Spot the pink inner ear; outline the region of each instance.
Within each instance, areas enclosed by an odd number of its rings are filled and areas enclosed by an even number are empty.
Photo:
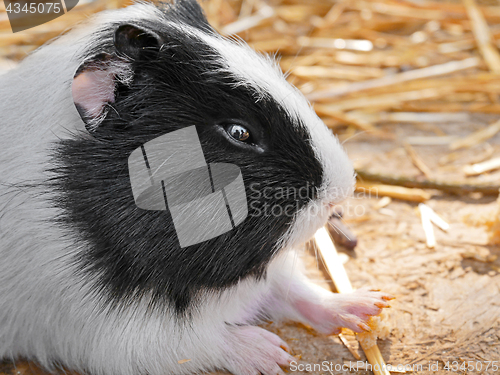
[[[115,87],[113,74],[103,70],[89,70],[79,74],[74,78],[72,86],[72,92],[74,103],[85,110],[86,114],[92,118],[97,118],[101,113],[106,103],[113,103],[115,99],[114,94]]]

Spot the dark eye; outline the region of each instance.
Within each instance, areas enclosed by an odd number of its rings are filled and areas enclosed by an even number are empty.
[[[249,130],[243,126],[235,124],[227,126],[226,130],[230,136],[236,140],[241,142],[250,143],[251,140],[251,136]]]

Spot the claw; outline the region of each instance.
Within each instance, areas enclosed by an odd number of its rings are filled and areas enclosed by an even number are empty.
[[[287,345],[283,343],[283,344],[280,345],[280,348],[284,350],[286,352],[290,354],[291,354],[290,348],[287,346],[289,345]]]
[[[381,299],[387,300],[385,301],[389,301],[394,299],[397,298],[391,295],[385,295],[381,297],[383,298]]]
[[[342,328],[337,328],[330,334],[333,335],[338,335],[342,332]]]
[[[379,308],[382,308],[380,309],[390,307],[387,303],[383,302],[376,302],[375,305],[376,306]]]
[[[358,323],[357,325],[359,329],[360,329],[365,332],[371,332],[372,330],[367,324],[363,323]]]

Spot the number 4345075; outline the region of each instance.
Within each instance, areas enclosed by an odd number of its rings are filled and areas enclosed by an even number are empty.
[[[33,14],[38,13],[36,14],[52,13],[57,14],[61,13],[62,9],[61,8],[60,3],[26,3],[22,4],[17,2],[15,3],[9,3],[6,8],[6,13],[13,13],[17,14],[22,13],[28,14],[29,13]]]
[[[448,371],[470,371],[468,372],[476,371],[478,372],[491,370],[495,372],[499,370],[499,361],[466,361],[460,362],[456,361],[450,362],[449,361],[445,363],[444,369]]]

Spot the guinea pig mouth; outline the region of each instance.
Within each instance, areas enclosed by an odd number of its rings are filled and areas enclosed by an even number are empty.
[[[328,218],[335,217],[342,218],[344,213],[345,207],[342,206],[341,202],[336,201],[334,202],[330,202],[326,204],[328,211]]]
[[[329,213],[328,217],[332,216],[337,211],[337,207],[339,207],[339,203],[337,202],[330,202],[327,204],[327,208]]]
[[[310,214],[313,221],[319,220],[316,222],[324,225],[331,216],[344,211],[340,204],[336,201],[330,201],[328,202],[322,202],[314,207],[311,207]]]

